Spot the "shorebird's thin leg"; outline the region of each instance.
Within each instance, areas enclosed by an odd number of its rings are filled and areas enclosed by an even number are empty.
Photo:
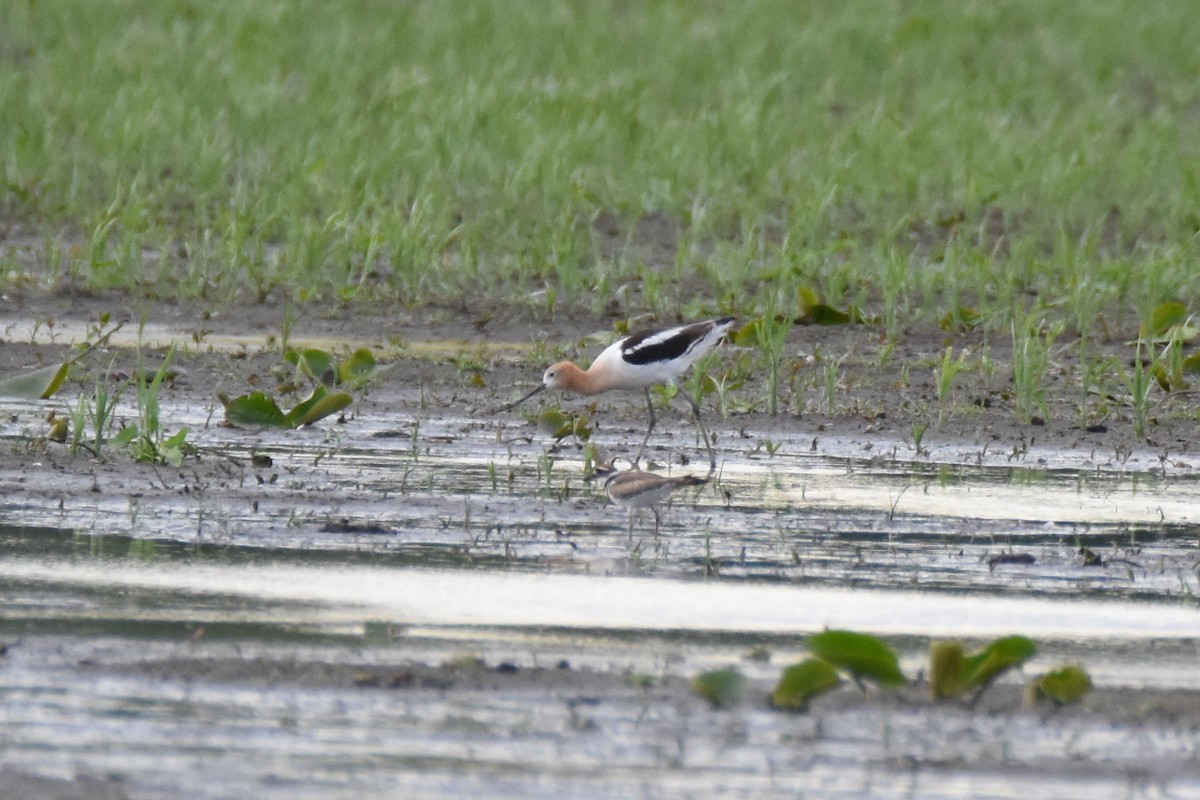
[[[649,388],[644,389],[647,402],[647,406],[649,414],[649,425],[640,447],[633,461],[633,468],[637,469],[645,447],[656,422],[655,414],[652,400]]]
[[[716,469],[716,457],[707,431],[702,421],[700,408],[696,400],[681,388],[679,388],[679,394],[685,398],[689,403],[693,411],[696,426],[703,439],[710,458],[710,467],[709,474],[710,478]]]
[[[655,523],[655,527],[654,531],[656,538],[659,534],[660,522],[660,514],[657,508],[651,505],[651,509],[654,515]]]

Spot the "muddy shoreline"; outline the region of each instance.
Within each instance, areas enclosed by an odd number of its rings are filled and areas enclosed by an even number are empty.
[[[257,599],[217,588],[168,591],[174,575],[253,576],[270,568],[325,570],[400,581],[414,568],[517,576],[632,576],[693,586],[916,591],[951,608],[963,599],[1098,603],[1087,614],[1195,610],[1197,501],[1194,397],[1159,397],[1146,436],[1134,436],[1131,407],[1117,395],[1083,397],[1072,347],[1055,350],[1039,424],[1017,421],[1003,342],[987,349],[997,367],[962,372],[944,409],[937,399],[936,365],[948,345],[977,359],[983,344],[967,334],[912,332],[882,361],[879,331],[867,326],[794,328],[789,339],[787,413],[769,416],[758,372],[733,392],[724,418],[710,397],[705,411],[722,466],[716,480],[664,507],[662,535],[614,507],[582,480],[584,454],[579,441],[554,442],[533,424],[531,411],[495,412],[535,382],[552,352],[586,360],[597,352],[611,320],[487,318],[439,309],[398,315],[382,309],[302,315],[289,336],[340,350],[369,346],[386,369],[341,416],[295,432],[223,428],[218,392],[235,395],[274,383],[282,309],[257,306],[198,316],[166,305],[138,309],[147,331],[174,330],[181,344],[161,396],[166,429],[187,425],[199,451],[177,467],[137,463],[121,452],[73,455],[46,438],[49,410],[62,414],[104,374],[127,375],[138,369],[138,348],[116,346],[92,353],[51,401],[6,401],[0,464],[7,599],[19,612],[4,622],[0,685],[15,704],[8,724],[21,757],[0,772],[4,796],[157,798],[185,790],[156,782],[129,751],[101,747],[45,698],[74,696],[101,730],[113,708],[133,721],[133,748],[180,736],[162,752],[169,763],[199,750],[233,754],[243,725],[275,766],[263,773],[227,761],[227,774],[207,788],[192,780],[183,796],[205,798],[270,787],[263,796],[354,796],[398,786],[431,798],[498,787],[513,795],[623,796],[658,783],[671,798],[725,785],[713,796],[793,796],[797,788],[833,785],[827,796],[859,796],[886,776],[911,776],[918,794],[944,783],[950,796],[976,796],[994,782],[1026,797],[1048,796],[1083,779],[1102,793],[1160,785],[1184,794],[1200,786],[1193,741],[1200,724],[1200,690],[1182,680],[1196,636],[1143,641],[1130,629],[1080,648],[1106,621],[1095,617],[1056,627],[1053,611],[1023,624],[1062,632],[1044,637],[1046,661],[1077,658],[1095,669],[1097,689],[1075,708],[1022,710],[1020,677],[991,689],[975,708],[931,704],[919,682],[894,696],[841,687],[801,716],[770,711],[764,701],[788,651],[765,664],[745,661],[743,641],[712,632],[674,642],[633,627],[595,644],[569,626],[447,627],[423,637],[361,618],[333,640],[318,632],[324,600]],[[55,362],[73,352],[72,336],[118,302],[96,297],[6,300],[0,368],[5,374]],[[636,399],[607,395],[594,404],[568,399],[563,408],[590,413],[593,444],[611,457],[637,444],[643,411]],[[673,475],[700,468],[704,458],[681,407],[662,414],[649,455]],[[688,676],[720,662],[739,664],[751,677],[751,695],[735,709],[712,709],[689,689]],[[296,728],[331,743],[329,762],[306,763]],[[24,713],[61,740],[59,757],[23,723]],[[927,638],[907,637],[909,673],[917,676]],[[313,782],[276,781],[266,773],[310,769]],[[1116,364],[1128,355],[1126,341],[1101,343]],[[532,768],[551,776],[537,787],[513,777]],[[606,762],[627,767],[624,779],[602,778]],[[1161,671],[1137,672],[1147,646]],[[364,765],[349,778],[336,760]],[[140,356],[153,360],[163,350],[147,343]],[[727,347],[724,360],[752,357]],[[378,742],[348,732],[376,731]]]

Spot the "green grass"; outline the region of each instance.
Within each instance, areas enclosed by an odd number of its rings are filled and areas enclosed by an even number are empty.
[[[0,225],[33,228],[46,244],[22,256],[0,248],[4,281],[109,288],[165,298],[229,300],[452,302],[465,295],[555,311],[600,312],[623,283],[643,284],[651,310],[719,308],[747,312],[762,302],[759,281],[783,273],[836,306],[854,302],[885,316],[889,336],[962,305],[978,306],[987,330],[1007,334],[1030,299],[1073,323],[1077,304],[1103,308],[1130,325],[1167,298],[1196,295],[1200,188],[1200,20],[1191,2],[773,2],[409,2],[11,0],[0,5]],[[658,248],[640,223],[667,221],[666,248]]]

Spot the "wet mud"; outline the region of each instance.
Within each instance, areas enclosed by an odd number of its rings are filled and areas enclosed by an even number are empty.
[[[296,431],[226,428],[217,392],[235,395],[269,384],[280,359],[276,314],[259,309],[237,320],[173,318],[164,308],[134,336],[90,357],[51,401],[0,399],[0,573],[5,796],[112,797],[603,796],[1054,797],[1086,791],[1099,796],[1199,796],[1200,524],[1200,493],[1186,407],[1162,416],[1147,436],[1135,437],[1118,403],[1104,422],[1081,426],[1064,382],[1043,425],[1019,425],[997,387],[962,385],[963,407],[914,441],[913,422],[930,408],[924,362],[944,344],[913,337],[888,372],[874,361],[877,333],[860,328],[793,330],[790,349],[801,366],[816,352],[842,358],[843,380],[832,408],[816,377],[782,416],[705,405],[719,466],[710,483],[678,491],[662,507],[658,534],[648,511],[630,516],[589,480],[583,443],[546,435],[528,410],[496,412],[537,380],[552,345],[580,342],[579,321],[391,320],[367,316],[306,320],[291,335],[331,349],[370,346],[387,368],[344,414]],[[161,388],[162,419],[200,449],[177,467],[132,462],[123,452],[73,453],[45,439],[49,412],[62,414],[104,374],[128,373],[176,339],[175,376]],[[771,711],[766,700],[781,669],[804,655],[803,636],[830,626],[881,634],[898,649],[913,685],[893,695],[844,685],[798,715]],[[921,676],[932,637],[981,642],[1012,632],[1039,642],[1037,658],[974,704],[930,704]],[[0,348],[5,372],[60,360],[89,318],[75,309],[48,328],[12,319]],[[590,415],[592,444],[609,457],[633,452],[644,425],[639,397],[563,402]],[[648,454],[666,474],[705,473],[708,461],[681,404],[661,414]],[[1071,661],[1086,665],[1097,687],[1078,707],[1025,709],[1021,686],[1032,674]],[[752,686],[740,706],[715,710],[690,690],[691,675],[735,664]],[[133,420],[137,405],[126,395],[117,416]]]

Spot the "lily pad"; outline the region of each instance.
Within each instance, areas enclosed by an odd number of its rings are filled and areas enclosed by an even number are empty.
[[[331,392],[323,385],[318,385],[313,391],[309,398],[301,402],[285,415],[285,422],[288,427],[300,427],[308,425],[339,412],[350,405],[353,401],[351,396],[344,392]]]
[[[706,672],[696,676],[692,680],[692,687],[695,692],[717,707],[728,707],[739,704],[744,696],[747,685],[747,679],[734,668]]]
[[[337,372],[339,383],[359,386],[370,378],[375,372],[377,365],[375,358],[368,348],[359,348],[352,353],[350,357],[339,365]]]
[[[812,653],[851,675],[858,682],[865,678],[885,687],[904,685],[908,682],[900,670],[895,652],[881,640],[872,636],[844,630],[830,630],[808,637],[807,646]]]
[[[333,360],[328,352],[315,348],[289,349],[284,357],[287,361],[297,366],[299,370],[312,380],[324,383],[326,375],[331,373]]]
[[[352,397],[345,392],[332,392],[323,385],[318,385],[309,397],[285,413],[279,407],[275,400],[259,391],[230,400],[225,404],[225,418],[227,424],[238,427],[260,427],[295,428],[311,424],[344,409],[353,402]]]
[[[231,399],[225,406],[225,420],[227,424],[239,427],[289,427],[284,414],[273,399],[259,390],[250,394]]]
[[[772,694],[772,704],[778,708],[792,710],[803,710],[812,698],[835,687],[841,682],[836,669],[829,663],[820,659],[811,658],[787,668],[783,672]]]

